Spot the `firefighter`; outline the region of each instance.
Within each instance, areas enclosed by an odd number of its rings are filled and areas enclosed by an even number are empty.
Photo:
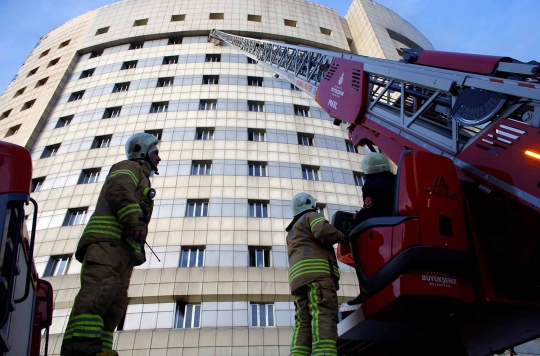
[[[75,255],[78,261],[82,262],[81,275],[81,288],[75,300],[65,333],[61,350],[61,356],[76,355],[119,355],[112,350],[113,333],[126,311],[128,301],[127,292],[133,268],[146,262],[144,245],[148,230],[148,224],[152,213],[155,190],[151,188],[149,178],[152,170],[158,175],[157,166],[160,161],[158,147],[159,141],[155,136],[145,133],[137,133],[129,138],[125,147],[127,159],[112,166],[99,195],[95,211],[88,221],[77,247]]]
[[[365,182],[362,187],[363,199],[363,208],[354,214],[354,225],[356,226],[368,219],[373,217],[392,216],[393,205],[395,192],[395,175],[390,170],[390,165],[386,156],[381,153],[371,152],[366,155],[362,161],[362,169],[365,175]]]
[[[289,263],[289,280],[291,292],[295,299],[296,315],[290,351],[290,356],[329,355],[337,355],[336,345],[338,313],[338,300],[337,295],[339,276],[337,261],[333,244],[347,242],[345,235],[336,229],[320,214],[316,212],[316,199],[306,193],[299,193],[294,196],[292,203],[293,219],[286,229],[288,233],[287,240]]]

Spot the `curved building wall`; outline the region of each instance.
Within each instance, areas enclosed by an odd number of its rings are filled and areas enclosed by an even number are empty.
[[[95,10],[70,21],[47,34],[30,55],[18,76],[0,98],[0,115],[12,107],[12,113],[0,122],[0,136],[29,148],[34,162],[33,196],[40,206],[35,248],[37,271],[51,282],[55,291],[55,309],[50,352],[58,355],[69,312],[79,288],[80,264],[72,257],[86,221],[95,209],[96,201],[111,165],[125,158],[124,143],[134,132],[151,131],[161,136],[159,176],[152,177],[152,186],[158,191],[147,240],[161,261],[147,251],[147,262],[134,270],[129,290],[129,305],[122,331],[115,334],[114,347],[126,355],[153,354],[214,355],[288,355],[294,310],[288,283],[288,264],[284,229],[291,220],[290,199],[301,190],[314,195],[328,220],[336,210],[352,211],[361,205],[361,155],[350,150],[345,126],[336,127],[316,102],[226,45],[218,48],[206,41],[209,30],[216,28],[242,35],[350,52],[349,43],[359,44],[358,36],[370,36],[367,28],[364,35],[330,8],[301,0],[242,2],[147,0],[127,0]],[[360,291],[354,271],[342,265],[339,302],[355,298]],[[200,317],[187,329],[179,312],[187,306],[198,311]],[[189,203],[200,203],[205,216],[189,217]],[[213,131],[212,140],[200,140],[201,131]],[[203,175],[194,175],[194,164],[200,174],[202,165],[212,165]],[[36,98],[34,106],[20,112],[25,103]],[[50,78],[43,86],[33,87],[40,78]],[[12,126],[21,125],[19,132],[9,135]],[[56,65],[48,66],[50,60],[61,58]],[[27,76],[34,67],[40,67],[35,75]],[[26,90],[13,98],[20,87]],[[190,262],[184,263],[189,248]]]

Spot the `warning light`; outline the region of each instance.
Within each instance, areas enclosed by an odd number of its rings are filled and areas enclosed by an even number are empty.
[[[525,155],[529,157],[540,161],[540,153],[530,150],[525,150]]]

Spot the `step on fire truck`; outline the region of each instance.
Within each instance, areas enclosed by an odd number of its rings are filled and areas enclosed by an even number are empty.
[[[342,308],[343,319],[338,325],[338,351],[340,355],[489,355],[499,353],[540,336],[540,65],[536,62],[522,63],[512,58],[404,49],[404,59],[398,62],[243,37],[213,30],[208,42],[234,47],[266,69],[289,81],[315,100],[334,120],[334,124],[347,123],[350,141],[368,151],[382,150],[397,166],[397,185],[392,216],[370,219],[351,230],[352,213],[338,211],[331,222],[350,237],[350,245],[338,247],[338,260],[355,268],[360,285],[362,304]]]

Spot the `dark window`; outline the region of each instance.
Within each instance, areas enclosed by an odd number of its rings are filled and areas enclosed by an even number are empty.
[[[59,256],[51,256],[49,260],[48,264],[44,273],[44,277],[61,276],[66,274],[69,267],[72,255],[63,255]]]
[[[128,91],[129,90],[130,82],[125,82],[121,83],[116,83],[113,89],[113,93],[122,92]]]
[[[266,130],[262,129],[254,129],[248,128],[248,139],[249,141],[262,142],[266,141]]]
[[[180,267],[204,267],[205,248],[204,246],[182,246],[180,261]]]
[[[164,78],[159,78],[157,83],[157,87],[168,87],[173,86],[174,81],[174,77],[168,77]]]
[[[136,68],[137,64],[138,61],[136,60],[132,61],[128,61],[124,62],[121,68],[121,70],[124,70]]]
[[[42,177],[38,178],[32,179],[31,186],[31,192],[39,192],[41,189],[43,184],[46,177]]]
[[[172,15],[171,20],[171,22],[181,21],[185,21],[185,16],[187,15],[183,14],[179,14],[177,15]]]
[[[14,135],[17,134],[21,126],[21,124],[14,126],[8,129],[6,133],[5,137],[9,137]]]
[[[320,28],[320,32],[325,35],[332,36],[332,30],[321,27]]]
[[[168,56],[164,57],[163,63],[162,63],[163,65],[176,64],[178,63],[179,56]]]
[[[211,13],[210,12],[209,19],[216,20],[223,20],[224,18],[224,13]]]
[[[69,226],[80,225],[85,224],[88,211],[88,206],[83,208],[69,209],[66,215],[66,217],[63,226]]]
[[[267,201],[250,201],[252,200],[248,201],[249,209],[249,217],[264,218],[268,218],[268,206],[269,202]]]
[[[358,172],[353,172],[355,183],[358,186],[363,186],[365,181],[364,176],[362,173]]]
[[[267,163],[265,162],[248,162],[248,174],[249,176],[253,176],[266,177],[267,175]]]
[[[197,128],[196,131],[196,140],[214,140],[214,133],[215,129],[213,128]]]
[[[212,161],[193,161],[192,164],[191,174],[194,175],[211,175],[212,167]]]
[[[320,214],[324,216],[326,216],[325,212],[325,208],[326,206],[322,204],[316,204],[316,206],[315,211]]]
[[[206,62],[221,62],[221,54],[206,54],[205,61]]]
[[[274,317],[274,304],[252,303],[250,305],[251,321],[250,326],[255,327],[264,327],[275,326]]]
[[[219,75],[203,75],[203,79],[202,84],[212,85],[215,84],[219,84]]]
[[[256,64],[259,62],[255,59],[250,58],[252,57],[247,57],[247,63],[252,64]]]
[[[176,307],[175,324],[174,328],[200,328],[201,308],[200,304],[188,304],[178,303]]]
[[[299,145],[308,146],[314,146],[314,144],[313,140],[314,136],[313,134],[303,133],[298,133],[298,143]]]
[[[101,148],[105,148],[109,147],[111,139],[112,139],[112,135],[105,135],[101,136],[96,136],[91,147],[92,149]]]
[[[269,247],[250,246],[248,247],[249,251],[249,267],[270,267],[270,254],[271,248]]]
[[[134,42],[130,43],[129,49],[127,50],[131,50],[142,49],[144,45],[144,41],[139,41],[141,42]]]
[[[251,86],[263,86],[263,81],[264,81],[263,77],[254,77],[248,76],[248,85]]]
[[[83,98],[85,92],[83,89],[82,91],[78,91],[71,94],[68,100],[68,102],[70,102],[80,100]]]
[[[319,169],[318,167],[302,165],[302,175],[303,179],[308,180],[320,181],[319,180]]]
[[[175,45],[182,44],[183,38],[181,37],[171,37],[173,38],[169,38],[168,45]]]
[[[168,101],[164,102],[156,102],[152,103],[150,110],[150,113],[160,113],[167,112],[169,103]]]
[[[300,88],[299,88],[293,84],[291,82],[290,86],[291,90],[296,91],[301,91]]]
[[[27,87],[24,87],[20,89],[16,91],[16,92],[13,98],[15,98],[23,94],[26,88]]]
[[[67,40],[67,41],[62,42],[59,47],[60,50],[62,48],[68,46],[71,40]]]
[[[45,158],[52,157],[56,156],[60,146],[60,144],[56,144],[54,145],[46,146],[41,156],[41,158]]]
[[[96,68],[91,68],[93,69],[89,69],[82,72],[79,79],[87,78],[92,77],[93,74]]]
[[[30,71],[29,72],[27,76],[28,77],[32,76],[33,75],[37,72],[39,67],[37,67],[35,68]]]
[[[115,107],[107,108],[104,113],[103,118],[103,119],[110,118],[115,118],[120,116],[121,110],[122,107],[120,105],[119,107]]]
[[[10,109],[4,112],[0,115],[0,120],[7,119],[5,118],[9,117],[10,113],[11,113],[12,109]]]
[[[309,117],[309,107],[307,106],[294,105],[294,109],[295,115],[306,117]]]
[[[297,21],[293,20],[284,19],[284,22],[285,26],[293,27],[297,27]]]
[[[50,77],[47,77],[42,79],[37,82],[35,88],[41,87],[42,86],[46,84],[49,78]]]
[[[34,99],[29,101],[24,104],[21,110],[22,111],[32,108],[36,101],[36,99]]]
[[[147,18],[145,19],[140,19],[135,21],[133,27],[142,26],[148,25],[147,24],[149,19]]]
[[[91,169],[86,169],[82,170],[79,180],[78,184],[87,184],[96,183],[98,180],[100,175],[101,169],[102,168],[93,168]]]
[[[163,129],[157,129],[155,130],[145,130],[145,134],[146,133],[150,134],[154,136],[159,140],[163,139],[162,138]]]
[[[102,56],[103,52],[103,50],[98,50],[91,52],[91,54],[89,58],[91,59],[92,58],[96,58]]]
[[[216,110],[217,108],[217,100],[213,99],[208,99],[204,100],[200,100],[200,103],[199,110]]]
[[[257,22],[261,22],[262,20],[262,16],[260,15],[254,15],[248,14],[247,19],[248,21]]]
[[[39,58],[41,58],[47,55],[50,51],[50,49],[48,49],[44,51],[40,54]]]
[[[353,143],[349,140],[345,140],[346,145],[347,149],[348,152],[357,153],[358,153],[357,147],[353,145]]]
[[[50,67],[55,65],[59,62],[60,58],[57,58],[49,62],[48,66],[46,67]]]
[[[204,217],[208,216],[208,207],[209,203],[208,200],[188,200],[186,211],[186,217]]]
[[[55,128],[59,128],[69,126],[74,116],[75,115],[68,115],[70,116],[60,117]]]
[[[98,35],[104,34],[108,32],[110,26],[106,26],[108,27],[104,27],[97,30],[95,35],[97,36]]]
[[[264,102],[262,101],[248,101],[248,111],[257,112],[264,112]]]

